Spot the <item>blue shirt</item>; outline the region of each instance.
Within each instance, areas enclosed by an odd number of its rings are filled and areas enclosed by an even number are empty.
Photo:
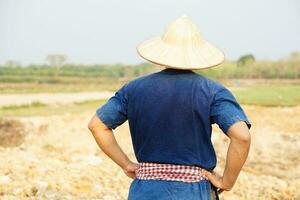
[[[109,128],[114,129],[123,123],[128,119],[135,156],[138,162],[152,162],[194,165],[210,170],[214,169],[216,165],[216,155],[211,140],[212,129],[211,124],[217,123],[226,135],[229,127],[239,120],[245,121],[250,129],[251,125],[246,116],[243,110],[229,90],[217,82],[209,79],[190,70],[179,70],[168,68],[158,72],[138,78],[129,82],[122,87],[102,106],[95,111],[97,115]]]
[[[137,78],[125,84],[102,106],[97,109],[96,113],[100,120],[110,128],[114,129],[123,123],[128,120],[135,155],[138,162],[153,162],[178,164],[198,166],[206,169],[210,171],[214,169],[217,162],[215,153],[211,139],[212,129],[211,125],[216,123],[226,135],[230,126],[239,121],[244,121],[250,129],[251,125],[243,110],[230,91],[221,84],[215,81],[209,79],[190,70],[180,70],[168,68],[155,73]],[[171,184],[178,184],[185,185],[185,191],[191,195],[200,191],[205,192],[204,196],[210,196],[211,192],[210,187],[206,181],[191,184],[187,183],[176,183],[176,181]],[[150,183],[156,183],[160,186],[159,190],[169,190],[166,185],[161,187],[162,182],[154,180],[136,180],[131,184],[131,189],[146,185]],[[144,195],[135,191],[130,191],[130,199],[140,199],[136,195]],[[142,199],[150,199],[158,194],[149,191]],[[172,185],[173,189],[178,186]],[[170,184],[168,180],[164,182]]]

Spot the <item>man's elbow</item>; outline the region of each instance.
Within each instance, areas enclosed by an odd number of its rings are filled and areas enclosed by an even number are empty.
[[[92,121],[91,119],[87,125],[87,127],[92,133],[93,131],[95,126],[93,122]]]
[[[251,135],[249,131],[245,131],[242,135],[241,133],[238,139],[240,143],[249,144],[251,143]]]
[[[249,131],[241,131],[234,134],[230,134],[233,135],[229,138],[234,142],[238,142],[236,143],[245,144],[243,145],[248,146],[251,142],[251,135]]]
[[[228,132],[228,136],[229,136],[231,140],[241,143],[246,144],[250,144],[251,142],[251,135],[249,131],[249,130],[245,124],[240,122],[235,124],[230,128]]]
[[[87,126],[90,131],[93,132],[96,128],[97,127],[99,126],[99,121],[98,123],[95,117],[96,116],[93,116],[88,123]]]
[[[94,116],[89,122],[87,126],[89,130],[93,133],[97,130],[102,131],[108,130],[109,128],[96,116]]]

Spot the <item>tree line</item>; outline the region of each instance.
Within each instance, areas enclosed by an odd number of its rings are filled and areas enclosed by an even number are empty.
[[[130,79],[148,74],[162,69],[161,67],[148,63],[143,63],[135,65],[113,64],[107,65],[103,64],[87,65],[81,65],[69,64],[66,62],[67,58],[66,56],[57,54],[47,56],[48,63],[43,65],[30,65],[25,67],[16,62],[9,61],[0,67],[0,82],[60,82],[76,80],[76,81],[90,79],[88,80],[99,79]],[[214,79],[239,79],[248,78],[253,79],[257,78],[274,79],[296,79],[300,78],[300,54],[296,52],[291,54],[287,58],[275,61],[270,61],[256,60],[253,54],[242,55],[237,61],[227,61],[217,67],[203,70],[194,71]]]

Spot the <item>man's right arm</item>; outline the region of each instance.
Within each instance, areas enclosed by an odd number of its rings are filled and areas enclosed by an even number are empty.
[[[249,152],[251,140],[250,132],[249,132],[248,128],[245,123],[241,121],[241,122],[236,123],[230,127],[227,134],[230,138],[230,142],[227,153],[227,158],[222,180],[222,187],[226,190],[230,190],[233,186],[234,185],[241,170],[247,158]]]
[[[228,191],[232,189],[245,162],[248,156],[249,150],[250,148],[251,138],[249,130],[247,126],[244,121],[239,121],[231,126],[228,130],[227,134],[230,139],[230,143],[228,148],[226,162],[224,171],[222,177],[217,175],[215,172],[211,173],[205,170],[203,171],[205,175],[211,183],[222,191],[224,190]]]

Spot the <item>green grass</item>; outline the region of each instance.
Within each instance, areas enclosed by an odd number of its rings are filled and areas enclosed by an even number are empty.
[[[40,102],[33,102],[30,104],[18,105],[14,105],[4,106],[0,109],[5,110],[16,110],[20,109],[33,108],[38,108],[47,106],[47,105]]]
[[[107,82],[91,83],[87,81],[84,83],[69,84],[55,83],[51,84],[45,83],[0,83],[0,94],[16,94],[37,93],[44,93],[42,92],[51,93],[57,93],[61,92],[66,93],[76,92],[107,91],[115,91],[125,83],[124,81]]]
[[[232,88],[232,90],[238,101],[242,104],[254,105],[267,106],[295,106],[300,105],[300,85],[259,85],[255,86],[246,87],[238,88]]]
[[[72,104],[51,105],[47,105],[38,103],[29,104],[29,105],[14,106],[14,105],[10,106],[0,107],[0,117],[6,116],[38,116],[53,115],[57,115],[67,113],[77,113],[81,112],[85,110],[94,110],[103,104],[107,100],[86,100],[88,101],[84,101]]]

